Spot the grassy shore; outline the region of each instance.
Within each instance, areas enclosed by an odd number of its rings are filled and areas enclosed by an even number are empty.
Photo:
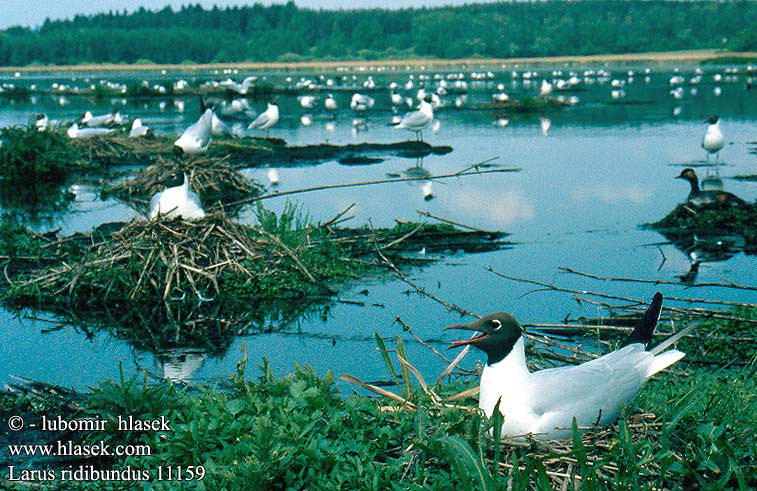
[[[84,72],[95,71],[106,72],[129,71],[201,71],[231,69],[244,70],[301,70],[346,68],[377,67],[448,68],[463,67],[512,67],[516,65],[553,65],[558,64],[581,65],[610,63],[621,64],[649,63],[662,65],[684,63],[700,63],[704,61],[716,61],[720,59],[757,60],[757,52],[731,52],[716,50],[693,50],[689,51],[611,54],[522,58],[510,58],[418,59],[355,60],[333,61],[271,62],[251,62],[195,64],[102,64],[12,66],[0,67],[0,71],[27,73],[34,72]]]
[[[473,398],[451,402],[438,402],[477,382],[471,379],[419,388],[406,378],[394,399],[341,395],[330,374],[320,378],[312,369],[296,367],[292,374],[278,378],[264,362],[254,381],[246,381],[244,358],[237,373],[225,388],[184,389],[165,383],[151,385],[141,378],[104,382],[87,394],[74,394],[65,389],[31,386],[25,396],[0,395],[0,419],[5,420],[18,414],[31,423],[45,414],[49,419],[90,417],[107,422],[106,431],[43,435],[49,441],[73,439],[76,445],[140,445],[151,454],[124,458],[70,459],[64,464],[9,457],[8,465],[14,465],[18,476],[22,469],[48,467],[56,473],[47,483],[32,480],[6,481],[4,489],[86,490],[177,489],[220,490],[270,489],[479,490],[533,489],[632,490],[674,489],[749,490],[757,486],[755,432],[757,410],[754,365],[739,370],[698,369],[682,364],[687,373],[666,374],[647,384],[617,425],[580,435],[575,430],[572,441],[495,442],[489,431],[493,423],[480,415]],[[60,482],[62,469],[81,466],[104,470],[128,469],[148,471],[153,482]],[[169,431],[117,431],[118,417],[145,420],[169,420]],[[186,479],[189,466],[203,474],[202,481],[157,482],[158,471],[183,469]],[[10,441],[18,435],[0,433]]]

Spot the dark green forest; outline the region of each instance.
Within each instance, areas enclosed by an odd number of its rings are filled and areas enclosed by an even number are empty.
[[[159,11],[113,12],[89,16],[77,16],[71,20],[47,20],[40,28],[13,27],[0,32],[0,65],[156,62],[161,63],[186,63],[410,58],[521,57],[710,49],[738,51],[757,50],[757,1],[614,1],[578,0],[574,1],[508,2],[428,9],[327,11],[303,9],[293,4],[203,9],[198,5],[188,5],[175,12],[169,6]]]

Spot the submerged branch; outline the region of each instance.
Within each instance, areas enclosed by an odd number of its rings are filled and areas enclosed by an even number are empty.
[[[586,295],[630,303],[626,306],[617,306],[601,301],[599,304],[613,310],[620,310],[635,306],[647,305],[645,300],[637,299],[593,291],[572,289],[545,282],[513,276],[494,270],[490,265],[484,268],[500,277],[514,281],[542,286],[541,291],[551,291],[569,293],[576,295]],[[717,310],[693,307],[686,308],[664,307],[663,310],[683,316],[709,316],[716,319],[743,322],[757,324],[757,320],[729,315],[723,315],[721,311]],[[757,308],[756,304],[747,304],[740,302],[734,302],[700,299],[691,299],[667,296],[669,300],[692,303],[703,303],[742,307]],[[576,300],[588,301],[580,296]]]
[[[692,284],[684,284],[678,281],[657,279],[657,280],[620,277],[605,277],[576,270],[568,267],[560,266],[558,269],[565,272],[594,279],[605,281],[646,283],[655,284],[664,284],[680,286],[685,288],[700,287],[720,287],[749,290],[757,290],[757,286],[743,285],[731,282],[703,282]]]
[[[453,173],[422,177],[405,177],[385,179],[348,183],[341,183],[317,186],[261,195],[244,199],[228,204],[228,206],[237,206],[251,203],[267,199],[316,191],[341,188],[350,188],[389,183],[419,181],[436,180],[446,179],[469,176],[487,174],[511,172],[519,172],[521,168],[498,168],[494,169],[490,169]]]

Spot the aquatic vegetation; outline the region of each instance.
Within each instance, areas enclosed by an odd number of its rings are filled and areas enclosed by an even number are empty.
[[[7,99],[25,101],[29,100],[31,98],[32,92],[29,88],[25,87],[17,87],[0,87],[0,98]]]
[[[506,101],[494,101],[484,104],[470,107],[469,109],[478,110],[497,111],[496,117],[503,117],[515,114],[539,114],[548,113],[560,110],[571,105],[567,102],[558,99],[549,97],[524,97],[520,99],[509,99]]]
[[[387,156],[410,158],[447,154],[453,150],[448,146],[432,146],[423,142],[405,141],[390,143],[367,143],[340,145],[325,144],[298,146],[288,146],[284,140],[272,138],[241,137],[237,138],[214,138],[204,157],[218,160],[222,159],[233,165],[254,165],[256,161],[268,164],[302,166],[330,160],[337,160],[346,165],[382,162]],[[171,160],[176,158],[174,145],[175,137],[163,135],[137,139],[129,138],[125,135],[117,135],[104,138],[77,139],[70,142],[63,138],[67,145],[59,150],[62,171],[80,168],[106,168],[110,166],[154,164],[161,160]],[[17,138],[15,133],[5,138]]]
[[[56,239],[44,245],[29,231],[9,229],[16,234],[0,245],[0,252],[13,264],[18,253],[33,257],[42,246],[49,249],[44,262],[36,263],[36,267],[17,268],[0,295],[6,305],[16,308],[33,308],[83,318],[92,317],[106,324],[107,319],[123,319],[116,324],[119,329],[130,329],[130,319],[135,330],[158,332],[150,337],[158,346],[175,345],[191,341],[220,347],[251,317],[259,317],[263,308],[279,302],[306,307],[315,299],[329,299],[344,282],[384,272],[385,266],[375,254],[379,251],[399,264],[426,264],[429,259],[419,260],[416,252],[428,244],[445,251],[469,250],[473,251],[496,250],[507,246],[499,234],[482,234],[461,231],[448,225],[402,224],[390,229],[363,228],[350,231],[311,223],[295,208],[290,206],[279,215],[259,207],[257,212],[259,225],[254,227],[234,222],[220,210],[198,221],[170,220],[135,220],[90,234]],[[413,252],[406,258],[402,253],[407,251]]]
[[[746,365],[752,362],[752,358],[757,352],[757,315],[757,309],[746,307],[738,307],[733,310],[733,316],[744,320],[725,321],[718,319],[705,319],[698,328],[698,335],[694,338],[687,338],[680,341],[679,346],[682,351],[686,352],[688,360],[706,364],[715,364],[723,366],[734,365]]]
[[[25,127],[7,127],[0,129],[0,139],[3,143],[0,147],[0,184],[5,194],[18,187],[32,188],[42,184],[61,184],[66,176],[72,171],[87,169],[87,165],[78,162],[78,152],[70,147],[68,138],[63,134],[50,131],[39,132],[35,125],[31,124]]]
[[[320,377],[309,367],[296,367],[290,375],[276,376],[265,362],[254,379],[246,380],[246,359],[240,360],[238,372],[223,388],[181,388],[168,383],[150,384],[140,377],[103,382],[86,394],[40,384],[16,384],[14,393],[0,393],[0,419],[21,413],[29,420],[36,416],[63,413],[69,419],[93,414],[109,422],[106,432],[78,432],[68,437],[78,442],[150,445],[152,455],[119,459],[89,459],[97,469],[154,468],[160,465],[202,465],[206,471],[200,489],[421,489],[460,490],[551,489],[577,486],[589,490],[630,489],[752,489],[757,480],[754,434],[757,423],[757,382],[752,369],[663,375],[667,380],[649,383],[617,425],[579,435],[576,431],[572,440],[544,442],[501,442],[487,430],[499,425],[480,416],[473,400],[444,402],[464,386],[461,382],[444,382],[425,389],[409,381],[404,394],[414,406],[386,397],[371,398],[363,394],[341,395],[330,373]],[[143,420],[165,417],[170,422],[171,432],[115,431],[114,421],[127,414]],[[103,482],[80,482],[66,489],[103,489]],[[173,490],[175,483],[153,481],[152,489]],[[27,489],[20,483],[5,483],[13,489]]]
[[[695,208],[686,204],[681,204],[663,218],[656,222],[642,225],[644,227],[656,230],[674,243],[680,243],[684,245],[692,243],[694,235],[700,239],[707,237],[723,237],[734,236],[743,238],[743,248],[747,254],[757,252],[757,206],[750,204],[745,206],[715,205],[704,208]]]

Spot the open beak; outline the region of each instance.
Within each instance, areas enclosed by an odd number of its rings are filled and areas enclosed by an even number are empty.
[[[446,327],[445,330],[453,329],[473,331],[481,334],[472,337],[468,339],[453,341],[448,348],[449,349],[460,347],[465,345],[469,345],[487,338],[490,337],[488,333],[481,331],[476,328],[471,326],[471,324],[457,324]]]

